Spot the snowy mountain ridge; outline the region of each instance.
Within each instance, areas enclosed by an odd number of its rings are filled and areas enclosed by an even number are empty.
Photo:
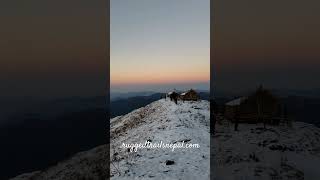
[[[110,176],[112,180],[133,179],[163,179],[167,180],[178,179],[209,179],[209,174],[216,180],[304,180],[318,180],[320,176],[319,166],[320,162],[320,129],[313,125],[300,122],[293,122],[291,126],[268,126],[265,130],[262,124],[239,124],[239,131],[234,131],[234,125],[225,119],[216,125],[216,134],[210,136],[210,107],[208,101],[187,102],[181,102],[177,105],[169,100],[161,99],[123,116],[116,117],[110,120],[111,130],[110,135],[111,139],[110,150],[110,172],[107,168],[108,144],[88,151],[79,153],[71,158],[45,170],[17,176],[14,180],[22,180],[31,179],[35,180],[46,179],[50,180],[67,179],[106,179]],[[129,152],[127,148],[122,148],[122,144],[144,143],[146,141],[154,143],[160,142],[171,143],[186,142],[200,145],[200,148],[180,149],[175,150],[158,148],[154,149],[139,149],[135,152]],[[210,153],[213,166],[210,173]],[[210,139],[212,147],[210,151]]]
[[[111,170],[111,179],[196,179],[209,179],[210,165],[210,136],[209,132],[210,126],[209,122],[210,116],[209,105],[209,101],[201,101],[193,102],[187,101],[176,104],[168,99],[163,99],[152,103],[142,108],[136,110],[124,116],[117,117],[111,120],[111,147],[110,158],[112,161],[110,166]],[[121,148],[122,143],[143,143],[148,140],[153,143],[157,143],[161,142],[175,144],[179,142],[186,142],[190,144],[198,144],[200,148],[178,149],[173,150],[160,148],[156,149],[141,149],[133,153]]]
[[[209,179],[209,172],[210,168],[209,163],[209,140],[209,125],[210,114],[208,101],[188,102],[179,102],[178,105],[168,99],[161,99],[141,108],[137,109],[126,115],[117,117],[110,120],[111,135],[110,158],[112,160],[110,164],[110,172],[106,165],[107,149],[109,145],[100,146],[88,151],[79,153],[69,159],[59,163],[55,166],[49,168],[42,171],[38,171],[17,176],[13,180],[40,180],[44,179],[51,180],[69,179],[67,180],[86,179],[108,179],[108,175],[113,179],[165,179],[169,180],[174,179]],[[136,152],[129,152],[125,149],[121,148],[121,143],[143,143],[148,140],[154,142],[174,143],[182,142],[199,144],[200,148],[192,149],[165,149],[141,149]]]

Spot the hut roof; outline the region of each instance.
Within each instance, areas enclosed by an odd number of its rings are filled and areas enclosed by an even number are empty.
[[[230,106],[235,106],[240,105],[243,101],[247,99],[247,97],[242,97],[235,99],[226,103],[225,105]]]
[[[191,89],[187,91],[182,93],[181,95],[183,96],[189,93],[197,93],[195,90]]]

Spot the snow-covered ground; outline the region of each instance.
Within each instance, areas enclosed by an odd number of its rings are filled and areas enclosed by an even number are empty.
[[[293,122],[292,127],[284,126],[269,126],[265,131],[262,124],[239,124],[239,132],[233,131],[234,127],[226,122],[216,126],[217,132],[212,139],[213,153],[213,170],[212,174],[216,180],[257,180],[255,179],[264,180],[320,180],[320,129],[310,124],[299,122]]]
[[[75,155],[71,158],[64,161],[60,162],[56,165],[42,171],[38,171],[30,173],[26,173],[18,176],[11,180],[97,180],[108,179],[109,174],[109,170],[107,164],[107,159],[108,153],[107,148],[110,147],[106,145],[102,145],[88,151],[82,152]]]
[[[111,162],[106,162],[107,151],[108,145],[101,146],[88,151],[79,153],[71,158],[45,170],[20,175],[12,180],[71,180],[86,179],[95,180],[106,179],[110,175],[112,179],[162,179],[166,180],[181,179],[191,180],[198,179],[209,179],[209,173],[210,169],[209,162],[210,161],[209,152],[210,141],[209,134],[209,124],[210,114],[208,101],[188,102],[179,102],[178,105],[171,101],[162,99],[130,113],[126,115],[111,119],[111,132],[110,159],[114,160],[110,164],[110,172],[106,165]],[[199,144],[201,148],[189,149],[158,149],[140,149],[136,152],[128,152],[127,149],[120,148],[121,143],[143,143],[148,140],[154,142],[152,143],[163,141],[163,143],[179,143],[183,141],[193,144]]]
[[[216,134],[210,137],[209,130],[210,114],[208,101],[188,102],[181,102],[177,105],[171,101],[162,99],[125,115],[110,119],[111,123],[110,166],[111,170],[107,169],[108,145],[101,146],[85,152],[79,153],[71,158],[45,170],[21,175],[13,180],[40,180],[44,179],[48,180],[105,179],[110,175],[112,180],[133,179],[156,179],[173,180],[177,179],[188,180],[198,179],[202,180],[209,179],[209,174],[216,180],[316,180],[320,179],[320,129],[310,124],[299,122],[293,122],[291,127],[285,125],[277,126],[268,126],[264,130],[262,124],[239,124],[239,131],[234,131],[233,124],[223,119],[220,124],[216,124]],[[121,147],[122,143],[144,143],[148,141],[154,143],[162,141],[166,143],[178,143],[183,141],[201,145],[199,149],[157,149],[140,149],[136,152],[130,152],[126,149]],[[210,154],[212,158],[212,170],[210,174]],[[210,152],[210,139],[212,148]]]
[[[187,102],[179,102],[178,105],[171,101],[162,99],[142,108],[136,110],[124,116],[117,117],[111,120],[111,151],[110,153],[112,162],[110,166],[111,170],[111,179],[166,179],[170,180],[175,179],[191,180],[198,179],[209,179],[210,165],[210,158],[209,154],[210,148],[209,122],[210,116],[209,105],[209,101]],[[122,143],[145,143],[147,140],[153,143],[163,142],[164,143],[175,143],[185,141],[192,144],[199,144],[201,148],[187,149],[176,149],[173,151],[170,149],[140,149],[136,152],[130,152],[126,149],[121,148]],[[167,161],[175,162],[171,165],[167,165]]]

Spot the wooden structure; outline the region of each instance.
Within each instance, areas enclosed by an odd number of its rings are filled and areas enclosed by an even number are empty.
[[[272,95],[270,91],[263,89],[261,85],[254,93],[247,97],[242,97],[229,102],[225,104],[225,117],[230,120],[234,122],[236,121],[240,123],[260,123],[275,124],[279,124],[280,114],[281,114],[280,109],[280,105],[279,101],[276,97]]]
[[[236,115],[240,108],[240,105],[248,98],[246,97],[240,97],[238,98],[233,100],[226,103],[225,106],[225,111],[224,113],[226,118],[233,121],[234,120]]]
[[[200,98],[198,94],[195,90],[191,89],[189,91],[185,92],[180,95],[180,99],[184,101],[198,101]]]

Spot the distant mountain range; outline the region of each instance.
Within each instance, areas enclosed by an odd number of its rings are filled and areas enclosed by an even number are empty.
[[[118,97],[118,99],[111,100],[110,105],[110,110],[111,118],[129,113],[130,112],[135,109],[146,106],[146,105],[159,99],[164,96],[164,93],[154,93],[150,95],[145,95],[152,92],[140,92],[142,93],[137,93],[136,94],[140,94],[140,96],[136,96],[132,97],[130,96],[134,94],[136,93],[129,93],[126,94],[130,97],[126,98],[122,97],[123,98]],[[199,93],[200,99],[205,100],[209,100],[210,96],[209,92],[207,91],[198,91]]]
[[[158,92],[149,91],[145,91],[143,92],[124,92],[126,93],[122,92],[111,92],[110,95],[110,100],[113,101],[121,99],[125,99],[138,96],[149,96]]]
[[[106,103],[104,95],[97,97],[89,97],[85,98],[77,97],[59,99],[47,101],[41,101],[41,103],[32,103],[28,106],[29,101],[20,101],[20,106],[26,108],[20,109],[16,109],[16,113],[5,123],[0,126],[0,140],[1,144],[0,153],[0,179],[7,179],[21,173],[43,169],[69,157],[77,152],[87,150],[107,142],[106,135]]]
[[[150,96],[154,94],[163,94],[164,92],[147,91],[143,91],[141,92],[111,92],[110,95],[110,100],[113,101],[119,100],[121,99],[125,99],[133,97],[144,96]],[[209,91],[207,90],[196,90],[197,92],[202,93],[209,93]],[[181,90],[177,90],[177,92],[184,92]]]

